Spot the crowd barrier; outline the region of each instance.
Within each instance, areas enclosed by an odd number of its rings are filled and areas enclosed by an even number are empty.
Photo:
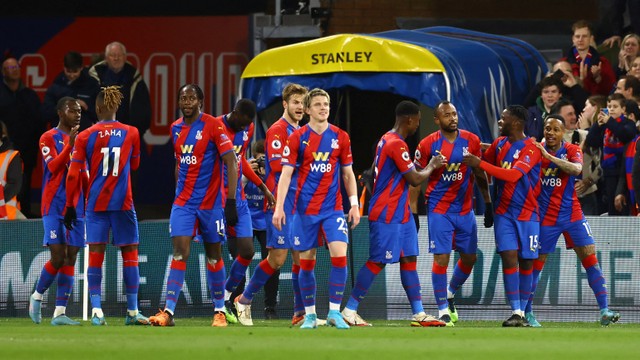
[[[597,254],[606,279],[611,308],[620,311],[624,322],[640,322],[640,217],[588,217],[597,245]],[[40,220],[0,221],[0,317],[27,317],[28,297],[33,291],[43,265],[49,258],[49,251],[42,246],[43,230]],[[540,321],[594,321],[597,317],[597,306],[585,273],[574,252],[565,250],[562,237],[555,252],[549,256],[534,301],[534,309]],[[471,276],[456,297],[461,320],[503,320],[510,314],[504,295],[500,257],[495,251],[493,229],[485,229],[479,216],[478,234],[479,238],[478,261]],[[172,254],[172,247],[168,231],[168,220],[140,222],[140,280],[139,301],[141,311],[145,314],[154,313],[164,305],[166,285]],[[380,273],[358,311],[366,319],[407,319],[411,316],[409,304],[401,284],[398,265],[392,264]],[[193,242],[183,290],[176,311],[176,317],[212,316],[213,311],[206,280],[206,262],[202,244]],[[116,248],[110,246],[105,257],[103,284],[103,308],[107,316],[124,316],[126,305],[122,269],[122,260]],[[349,256],[349,274],[345,296],[349,296],[358,270],[368,259],[368,219],[363,218],[361,224],[352,232]],[[431,279],[432,256],[428,252],[426,217],[421,217],[422,226],[419,233],[421,255],[418,260],[418,270],[422,286],[423,301],[427,312],[437,313],[432,290]],[[319,249],[316,269],[318,313],[322,316],[328,309],[327,287],[329,268],[328,250]],[[291,317],[293,304],[293,292],[291,284],[291,260],[289,259],[281,271],[278,310],[281,317]],[[67,312],[72,317],[82,316],[84,256],[81,252],[76,269],[76,279]],[[43,299],[43,316],[50,316],[54,310],[55,294],[55,282]],[[263,294],[261,290],[254,300],[253,312],[255,318],[263,318]],[[251,273],[260,260],[259,249],[247,272]],[[227,272],[232,262],[225,246],[224,250]],[[448,270],[450,278],[457,256],[453,256]]]

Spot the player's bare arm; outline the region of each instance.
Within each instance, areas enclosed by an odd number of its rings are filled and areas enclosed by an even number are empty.
[[[553,163],[557,165],[560,170],[573,176],[579,176],[582,172],[582,163],[576,163],[566,160],[561,159],[550,154],[547,151],[543,145],[537,142],[535,144],[537,148],[541,151],[542,156],[546,159],[550,160]]]
[[[360,220],[359,204],[358,200],[356,179],[351,165],[342,167],[342,178],[345,185],[346,190],[349,197],[351,207],[349,211],[347,220],[351,223],[351,228],[353,229],[359,224]]]
[[[278,183],[276,205],[275,204],[274,214],[272,218],[272,223],[280,232],[282,229],[282,225],[286,223],[286,217],[284,211],[284,204],[288,191],[294,169],[292,166],[283,166],[280,179]]]

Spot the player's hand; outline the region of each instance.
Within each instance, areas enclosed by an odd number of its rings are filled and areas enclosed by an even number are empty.
[[[224,211],[227,226],[234,226],[237,224],[238,220],[238,216],[236,204],[236,200],[227,198],[226,201]]]
[[[75,207],[66,207],[66,211],[64,217],[64,225],[68,230],[72,230],[75,225],[76,225],[77,221],[77,216],[76,212]]]
[[[626,198],[624,195],[620,194],[614,198],[614,205],[616,210],[618,211],[622,211],[627,204]]]
[[[485,203],[484,224],[485,228],[489,228],[493,226],[494,222],[494,218],[493,207],[492,203]]]
[[[75,125],[77,126],[72,127],[69,134],[69,144],[73,149],[73,145],[74,147],[76,137],[79,131],[79,125]]]
[[[478,157],[474,155],[469,153],[470,154],[463,155],[463,163],[471,167],[475,168],[479,166],[481,161],[482,160]]]
[[[355,227],[359,224],[360,220],[360,211],[358,206],[351,206],[351,207],[348,214],[348,220],[351,225],[350,229],[355,229]]]
[[[275,197],[273,195],[266,187],[263,190],[263,194],[264,194],[267,201],[267,205],[269,209],[270,209],[274,208],[276,201]]]
[[[543,145],[539,142],[535,141],[534,144],[540,151],[544,159],[550,159],[551,157],[551,156],[547,151]]]
[[[427,166],[433,168],[433,169],[437,169],[447,164],[447,159],[444,155],[440,154],[436,155],[438,156],[433,156],[430,160]]]
[[[419,215],[416,213],[412,213],[412,217],[413,216],[416,228],[416,232],[419,232],[420,226]]]
[[[280,231],[282,230],[282,226],[286,224],[286,216],[283,210],[276,207],[272,219],[272,223],[277,230]]]

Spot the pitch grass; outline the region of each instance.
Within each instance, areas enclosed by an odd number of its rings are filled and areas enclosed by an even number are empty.
[[[614,324],[605,328],[596,323],[544,323],[544,328],[501,328],[499,322],[460,321],[454,328],[411,328],[408,321],[374,321],[372,327],[338,330],[328,327],[321,327],[315,330],[301,330],[285,320],[273,321],[256,320],[254,328],[232,325],[226,328],[211,328],[209,318],[177,319],[175,328],[125,327],[122,318],[107,318],[107,327],[93,327],[87,322],[80,327],[52,327],[47,318],[41,325],[35,325],[28,319],[0,318],[0,359],[130,359],[134,360],[155,359],[189,360],[202,358],[213,359],[366,359],[508,359],[640,359],[640,324]]]

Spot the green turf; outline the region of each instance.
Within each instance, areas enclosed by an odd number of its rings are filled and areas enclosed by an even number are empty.
[[[373,321],[374,327],[339,330],[323,326],[315,330],[303,330],[290,326],[288,321],[255,321],[255,326],[251,328],[233,324],[227,328],[210,328],[210,318],[177,319],[175,328],[124,327],[122,318],[107,318],[108,327],[93,327],[87,323],[80,327],[51,327],[46,318],[41,325],[35,325],[28,319],[0,318],[0,359],[131,359],[135,360],[154,359],[188,360],[201,358],[216,359],[363,359],[373,360],[382,359],[407,360],[411,358],[422,359],[581,359],[634,359],[640,357],[640,324],[615,324],[605,329],[596,323],[544,323],[544,328],[501,328],[499,322],[483,322],[461,321],[452,328],[411,328],[408,321]]]

